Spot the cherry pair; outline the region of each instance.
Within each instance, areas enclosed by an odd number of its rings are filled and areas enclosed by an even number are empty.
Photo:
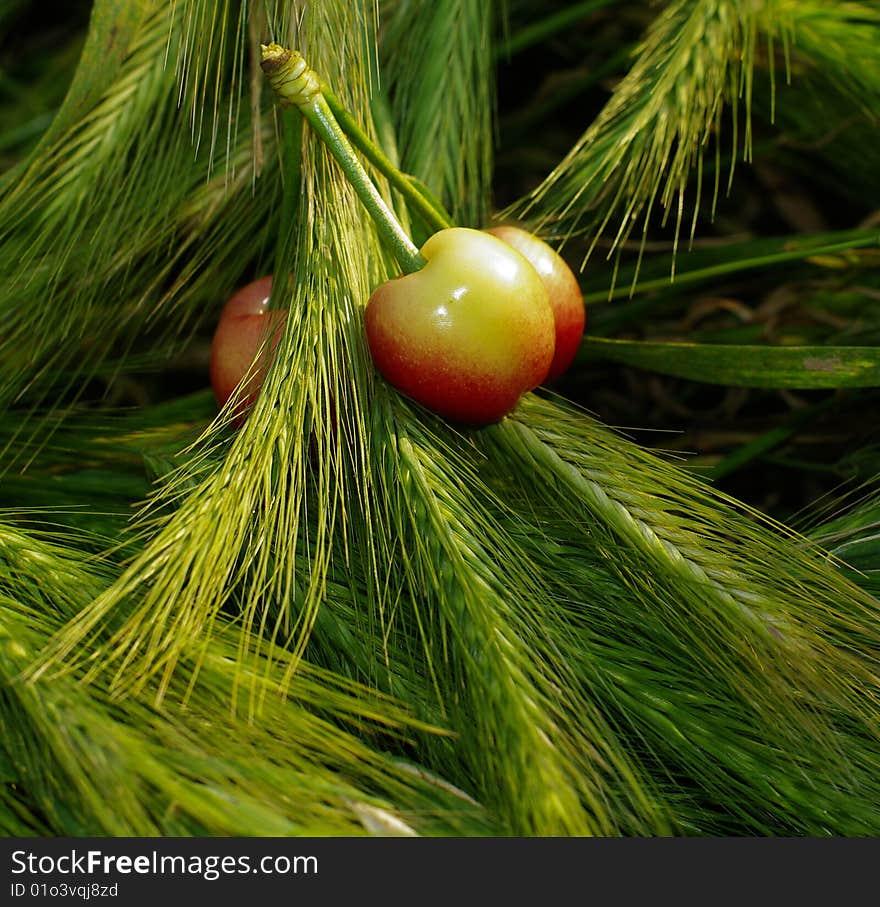
[[[519,227],[503,226],[484,231],[456,227],[438,231],[421,248],[425,266],[382,284],[371,296],[365,311],[366,336],[377,369],[392,385],[431,410],[455,422],[478,426],[499,420],[514,408],[522,395],[546,381],[558,378],[573,360],[583,335],[585,312],[579,284],[564,260],[546,243]],[[264,336],[271,351],[278,342],[287,312],[267,309],[272,277],[263,277],[238,291],[225,306],[212,343],[211,380],[218,402],[223,404],[251,367]],[[238,415],[241,420],[259,391],[269,358],[255,368],[241,398]]]

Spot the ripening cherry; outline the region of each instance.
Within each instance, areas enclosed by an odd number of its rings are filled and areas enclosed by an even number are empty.
[[[407,175],[400,173],[360,130],[345,131],[331,108],[323,82],[300,53],[273,43],[261,46],[261,65],[281,106],[295,106],[332,155],[375,224],[381,240],[397,260],[405,274],[381,285],[372,294],[364,311],[367,340],[376,367],[390,384],[437,414],[465,424],[482,425],[500,420],[515,407],[521,396],[546,380],[554,360],[557,326],[545,279],[527,257],[503,240],[484,231],[454,227],[440,204]],[[350,138],[437,231],[419,250],[387,204],[358,157]],[[572,315],[562,306],[558,325],[567,343],[572,331]],[[350,116],[334,97],[334,103],[349,123]]]
[[[448,228],[433,234],[419,252],[427,262],[421,268],[382,284],[370,297],[365,314],[369,347],[378,370],[396,388],[433,411],[456,422],[478,426],[498,421],[515,407],[521,396],[545,381],[554,354],[555,326],[547,290],[539,274],[517,250],[486,232],[464,228]]]
[[[212,342],[210,362],[210,379],[218,405],[223,406],[254,363],[264,338],[268,339],[262,361],[254,370],[243,389],[235,413],[235,422],[241,425],[255,400],[261,387],[274,350],[280,340],[287,314],[285,310],[267,310],[272,284],[271,274],[252,282],[237,291],[229,300],[222,311]]]
[[[574,274],[566,262],[552,247],[535,235],[519,227],[505,225],[492,228],[486,231],[512,246],[528,260],[539,274],[547,288],[556,328],[555,353],[546,381],[550,382],[562,375],[571,364],[582,342],[585,323],[585,309],[582,292]]]

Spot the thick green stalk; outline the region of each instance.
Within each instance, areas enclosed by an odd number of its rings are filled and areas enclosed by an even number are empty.
[[[262,67],[281,102],[286,105],[295,105],[340,165],[347,179],[375,223],[383,241],[393,253],[405,272],[410,273],[420,270],[427,262],[382,198],[378,190],[361,164],[354,149],[334,116],[322,92],[319,80],[299,52],[292,52],[274,43],[262,46]]]
[[[612,0],[583,0],[581,2],[565,8],[527,26],[500,45],[495,52],[496,59],[505,60],[522,51],[561,32],[581,21],[591,14],[611,4]]]
[[[340,100],[323,82],[320,88],[327,103],[345,134],[373,165],[381,173],[387,178],[391,186],[398,190],[412,207],[424,220],[428,226],[435,230],[447,229],[454,226],[453,220],[440,203],[420,182],[410,175],[400,171],[381,149],[369,137],[346,109]]]

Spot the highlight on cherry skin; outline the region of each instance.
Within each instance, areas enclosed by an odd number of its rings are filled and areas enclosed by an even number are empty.
[[[260,390],[274,350],[281,338],[287,315],[285,310],[267,310],[272,284],[272,278],[270,274],[241,287],[228,301],[222,311],[212,340],[210,360],[210,379],[218,405],[223,406],[254,363],[264,339],[268,339],[263,360],[253,372],[242,390],[235,411],[234,422],[238,427],[244,422]]]
[[[546,381],[552,382],[563,374],[572,363],[582,342],[585,324],[585,309],[582,292],[577,279],[565,260],[548,244],[530,231],[511,225],[500,225],[486,231],[512,246],[529,261],[538,273],[547,288],[555,322],[556,333],[554,357]]]
[[[546,285],[534,267],[514,247],[484,231],[456,227],[438,231],[425,242],[420,252],[427,262],[420,270],[393,279],[379,286],[369,298],[365,314],[367,339],[376,368],[391,385],[434,412],[455,422],[476,426],[496,422],[513,410],[522,395],[540,385],[547,377],[555,351],[555,323]]]

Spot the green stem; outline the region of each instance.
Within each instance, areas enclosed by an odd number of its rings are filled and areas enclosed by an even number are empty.
[[[447,229],[454,226],[452,219],[437,199],[411,175],[401,172],[387,156],[368,136],[338,98],[323,82],[321,92],[343,131],[355,147],[359,149],[375,168],[387,178],[391,186],[398,190],[415,211],[421,216],[428,226],[435,230]]]
[[[588,304],[609,302],[619,298],[656,290],[661,291],[730,274],[734,274],[791,261],[797,261],[821,255],[828,255],[877,245],[880,238],[875,228],[869,232],[841,241],[813,247],[804,245],[788,248],[788,241],[779,251],[723,262],[694,270],[676,273],[674,281],[668,276],[639,282],[634,288],[620,284],[610,290],[605,290],[584,294],[584,302]],[[609,325],[603,324],[603,330],[610,330]],[[638,311],[634,302],[631,309]],[[653,301],[649,299],[645,302],[650,305]]]
[[[373,91],[370,107],[371,118],[377,135],[377,141],[396,169],[400,166],[400,162],[394,121],[386,98],[383,94]],[[392,209],[398,217],[403,225],[413,236],[414,241],[419,245],[418,238],[412,234],[412,212],[401,192],[392,188]]]
[[[496,52],[496,59],[506,59],[567,28],[594,12],[612,4],[613,0],[583,0],[524,28],[499,46]]]
[[[426,261],[385,202],[358,159],[355,151],[333,114],[322,92],[320,82],[299,53],[289,51],[275,44],[262,47],[262,66],[278,97],[284,104],[297,106],[306,120],[339,164],[350,184],[376,224],[380,237],[392,252],[405,272],[412,273],[421,269]]]
[[[836,399],[832,397],[796,413],[786,424],[778,425],[728,454],[711,469],[706,476],[709,480],[716,482],[735,472],[766,453],[777,447],[835,405]]]

